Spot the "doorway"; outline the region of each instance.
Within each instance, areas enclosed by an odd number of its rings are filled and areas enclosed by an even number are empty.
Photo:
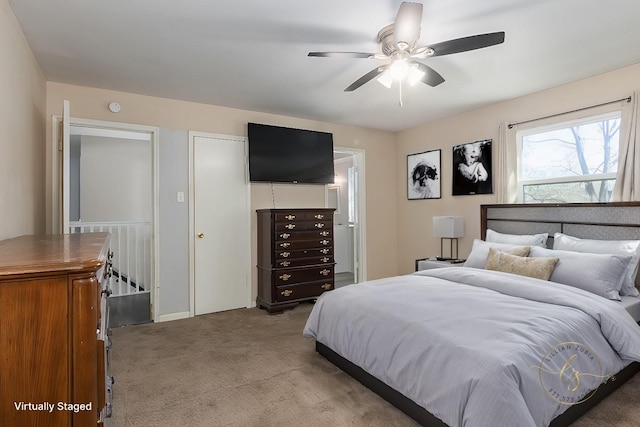
[[[190,278],[190,312],[191,316],[245,307],[250,305],[251,244],[250,239],[250,198],[246,158],[246,138],[190,132],[189,138],[190,190]]]
[[[157,128],[145,126],[71,118],[67,116],[68,103],[65,107],[65,118],[55,117],[53,123],[53,139],[55,149],[52,157],[53,189],[52,232],[65,233],[110,232],[110,249],[112,253],[113,274],[109,281],[109,288],[112,292],[109,302],[110,326],[119,326],[149,322],[156,318],[158,290],[156,285],[157,219]],[[59,131],[66,127],[65,133]]]
[[[334,245],[336,266],[335,271],[335,288],[364,281],[366,278],[364,228],[365,222],[364,197],[364,150],[334,147],[334,155],[335,183],[327,187],[327,206],[335,208],[334,223]]]

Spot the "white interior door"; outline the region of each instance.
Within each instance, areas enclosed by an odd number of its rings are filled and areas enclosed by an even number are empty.
[[[192,306],[195,315],[245,307],[249,301],[250,255],[250,233],[249,188],[246,171],[245,150],[245,139],[201,134],[191,134],[193,228],[193,277],[194,277]]]

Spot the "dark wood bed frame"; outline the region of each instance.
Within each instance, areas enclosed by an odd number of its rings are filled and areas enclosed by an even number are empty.
[[[552,237],[555,232],[562,232],[576,237],[608,240],[624,240],[629,239],[640,240],[640,202],[620,202],[616,203],[550,204],[504,204],[481,205],[481,238],[485,237],[487,228],[503,233],[518,234],[526,234],[549,233],[550,239],[548,246],[552,246]],[[445,423],[402,394],[335,352],[324,344],[316,341],[316,351],[342,370],[376,393],[422,425],[428,427],[449,427]],[[568,426],[635,375],[640,369],[640,362],[633,362],[599,387],[592,397],[582,403],[574,405],[550,422],[550,427],[564,427]]]

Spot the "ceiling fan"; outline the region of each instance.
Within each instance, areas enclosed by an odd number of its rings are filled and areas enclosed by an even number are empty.
[[[409,2],[402,2],[398,11],[395,22],[386,26],[379,31],[377,38],[381,46],[381,53],[345,52],[309,52],[308,57],[319,57],[358,58],[386,60],[391,60],[387,64],[378,66],[358,79],[345,89],[345,92],[351,92],[373,79],[377,77],[380,82],[387,87],[391,87],[393,81],[401,82],[406,78],[411,85],[421,81],[426,84],[434,87],[444,82],[444,78],[436,70],[416,60],[437,56],[441,56],[483,48],[503,43],[505,36],[504,32],[487,33],[450,40],[430,45],[422,46],[417,43],[420,35],[423,5],[419,3]]]

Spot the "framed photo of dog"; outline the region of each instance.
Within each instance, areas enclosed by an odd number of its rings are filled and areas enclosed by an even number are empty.
[[[441,150],[438,149],[414,154],[407,155],[408,200],[431,199],[437,199],[441,198],[441,182],[440,178]]]
[[[487,139],[464,144],[457,145],[453,147],[453,183],[452,196],[461,195],[490,194],[493,192],[492,181],[491,147],[492,139]]]

